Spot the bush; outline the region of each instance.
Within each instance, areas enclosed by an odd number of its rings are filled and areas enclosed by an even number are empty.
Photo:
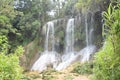
[[[42,79],[45,80],[55,80],[55,76],[54,78],[53,73],[57,72],[54,70],[46,70],[42,72]]]
[[[19,65],[19,60],[18,56],[14,55],[10,55],[6,56],[5,54],[0,54],[0,80],[20,80],[20,79],[22,76],[22,70],[20,66]]]
[[[93,65],[89,62],[87,62],[83,64],[79,63],[77,65],[72,71],[73,73],[84,74],[92,74],[93,70],[92,67],[93,69]]]
[[[93,80],[119,80],[120,78],[120,65],[119,60],[120,62],[120,57],[116,55],[118,54],[114,53],[114,49],[111,42],[108,40],[103,48],[100,52],[96,53],[95,58],[96,58],[95,61],[94,74],[95,78],[94,76],[95,79]]]
[[[9,44],[8,46],[8,40],[6,36],[0,35],[0,51],[1,53],[5,53],[6,55],[8,48]]]
[[[5,54],[9,51],[7,51],[8,49],[8,40],[6,36],[0,36],[0,80],[20,80],[22,76],[22,69],[19,65],[19,55],[20,57],[23,52],[24,51],[22,46],[17,47],[14,54],[12,54],[12,53],[8,55],[9,54]]]
[[[24,50],[22,46],[17,46],[17,47],[14,53],[18,56],[21,56],[23,54]]]
[[[112,6],[110,3],[110,5],[107,12],[104,12],[104,18],[105,22],[104,24],[106,25],[107,29],[104,29],[108,32],[106,34],[105,32],[106,40],[102,50],[99,51],[101,52],[96,53],[95,58],[94,76],[94,80],[120,80],[120,44],[119,46],[120,40],[120,16],[119,18],[120,12],[120,4],[115,5],[117,6]]]

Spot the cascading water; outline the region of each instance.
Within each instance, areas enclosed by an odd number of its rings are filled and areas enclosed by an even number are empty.
[[[68,23],[67,23],[66,36],[66,48],[65,52],[67,53],[75,51],[74,50],[74,19],[69,19]]]
[[[66,67],[70,65],[73,60],[75,55],[74,52],[74,26],[75,28],[74,22],[74,18],[70,19],[69,19],[67,23],[66,32],[66,36],[65,41],[66,39],[66,44],[65,51],[62,57],[62,61],[58,66],[56,69],[57,70],[65,69]]]
[[[54,22],[49,22],[47,24],[48,27],[47,28],[46,40],[45,40],[45,51],[49,51],[48,47],[49,48],[49,39],[50,39],[51,42],[51,45],[52,45],[52,50],[51,51],[54,51],[54,44],[55,44],[55,41],[54,41],[55,39],[54,39]],[[49,37],[51,37],[49,38]],[[51,38],[51,39],[50,38]]]
[[[93,19],[93,15],[89,18],[91,18],[90,21],[90,25],[88,25],[88,20],[86,19],[88,19],[86,14],[85,19],[85,25],[86,39],[86,47],[82,50],[79,52],[83,55],[82,56],[81,62],[84,62],[89,60],[90,59],[90,55],[95,52],[96,48],[93,44],[92,42],[93,40],[92,41],[93,37],[93,30],[94,32],[93,24],[94,20]],[[83,53],[83,51],[84,51],[84,52]]]
[[[90,26],[89,37],[89,45],[92,45],[93,44],[94,36],[93,32],[94,30],[94,26],[93,28],[94,24],[93,26],[94,23],[93,14],[91,16],[91,20],[90,24],[91,22]]]
[[[95,53],[96,49],[96,48],[93,44],[92,46],[93,31],[94,30],[93,27],[93,16],[91,16],[91,20],[89,24],[88,23],[87,19],[88,19],[86,15],[85,20],[85,26],[86,40],[86,47],[81,50],[79,51],[81,52],[75,52],[74,49],[74,25],[75,27],[74,23],[74,19],[69,19],[68,24],[67,22],[66,35],[66,46],[65,53],[62,57],[62,63],[60,63],[56,69],[57,70],[59,71],[66,68],[67,67],[71,64],[78,61],[83,62],[88,61],[90,59],[90,55],[93,53]]]
[[[85,27],[86,39],[86,46],[90,45],[89,44],[89,38],[88,35],[89,37],[88,32],[88,25],[87,18],[87,14],[85,17]]]
[[[93,19],[93,14],[90,18],[90,21],[88,21],[88,17],[87,16],[89,15],[86,15],[85,18],[85,30],[86,40],[85,38],[86,42],[86,47],[79,51],[80,52],[75,52],[74,49],[74,36],[75,30],[74,32],[75,24],[75,19],[73,18],[68,20],[66,28],[66,32],[65,41],[66,43],[64,53],[61,58],[57,52],[55,52],[55,45],[54,28],[54,23],[56,20],[48,22],[47,25],[46,33],[45,46],[44,52],[41,54],[40,58],[36,61],[31,70],[43,71],[43,70],[47,69],[48,66],[52,65],[52,69],[53,68],[59,71],[66,68],[67,67],[71,64],[77,61],[84,62],[89,60],[92,53],[95,53],[96,49],[96,48],[93,44],[93,30],[94,32],[93,24],[94,20]],[[60,59],[63,61],[58,65],[58,63]]]
[[[65,61],[69,59],[72,54],[73,56],[74,50],[74,25],[75,27],[74,23],[74,19],[72,18],[73,19],[69,19],[67,24],[66,31],[66,35],[65,39],[66,43],[65,52],[63,53],[65,53],[62,57],[62,61]]]
[[[31,70],[35,70],[36,72],[36,70],[41,72],[42,71],[46,69],[47,69],[48,66],[50,66],[54,68],[56,68],[57,64],[57,59],[58,61],[57,56],[57,54],[54,50],[55,41],[54,36],[54,21],[50,21],[52,22],[48,22],[46,27],[47,27],[46,37],[45,44],[45,50],[44,51],[39,58],[34,64]],[[52,44],[52,48],[53,49],[49,50],[49,44],[51,46]]]

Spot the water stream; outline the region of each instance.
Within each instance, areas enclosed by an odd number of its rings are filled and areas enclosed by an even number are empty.
[[[96,49],[95,45],[93,45],[93,38],[95,38],[93,37],[94,35],[93,35],[94,28],[93,28],[93,22],[95,21],[93,20],[93,15],[90,16],[90,21],[88,22],[87,14],[85,15],[85,33],[86,33],[86,47],[83,49],[83,51],[82,50],[80,52],[82,54],[82,59],[81,59],[81,62],[89,61],[91,54],[94,53]],[[90,24],[88,25],[88,24]],[[82,51],[82,52],[81,52]],[[84,51],[84,52],[83,51]]]
[[[48,67],[55,68],[56,68],[58,63],[57,63],[59,59],[56,58],[60,57],[56,51],[55,53],[54,47],[55,43],[54,30],[54,21],[51,21],[47,23],[46,28],[47,29],[46,32],[45,47],[43,54],[42,52],[39,58],[33,65],[31,69],[32,70],[36,71],[40,71],[40,72],[47,69]],[[49,49],[49,46],[52,46],[52,49]]]
[[[74,50],[74,26],[75,28],[74,22],[74,18],[72,18],[68,20],[66,30],[66,38],[65,36],[66,45],[64,54],[62,56],[62,61],[58,66],[56,69],[56,70],[60,70],[64,69],[71,64],[71,60],[72,62],[74,55],[75,57]]]
[[[74,32],[75,28],[75,20],[74,18],[68,19],[67,26],[66,24],[65,37],[65,49],[61,57],[56,51],[55,53],[55,31],[54,26],[55,28],[54,22],[57,20],[49,21],[47,24],[46,29],[48,30],[46,30],[45,47],[43,54],[42,52],[39,58],[34,64],[31,70],[35,70],[40,71],[46,70],[49,66],[50,67],[54,69],[59,71],[66,68],[67,67],[71,64],[78,61],[80,62],[84,62],[89,61],[90,58],[93,53],[95,53],[96,49],[96,47],[97,46],[93,45],[94,34],[93,36],[94,29],[93,25],[94,19],[93,21],[93,16],[94,15],[90,16],[90,21],[88,21],[88,15],[86,14],[84,18],[85,22],[84,25],[85,23],[85,32],[84,30],[85,34],[85,38],[86,46],[82,49],[79,51],[78,52],[74,51],[74,42],[75,44],[74,38],[75,30]]]
[[[64,54],[63,53],[62,60],[63,62],[67,60],[69,60],[70,56],[72,56],[74,53],[74,27],[75,27],[74,23],[74,19],[72,18],[73,19],[69,19],[67,23],[66,31],[65,42],[66,42]]]

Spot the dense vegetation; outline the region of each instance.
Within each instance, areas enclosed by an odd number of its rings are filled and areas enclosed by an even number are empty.
[[[3,36],[0,36],[0,80],[20,80],[22,76],[22,69],[19,64],[19,58],[23,53],[24,51],[22,46],[18,46],[15,50],[14,53],[9,53],[8,55],[7,51],[8,53],[8,46],[9,48],[8,41],[7,37]]]
[[[94,10],[93,5],[94,1],[97,4],[108,4],[104,1],[110,1],[110,0],[67,0],[60,3],[60,0],[53,0],[53,2],[50,1],[52,0],[0,0],[0,80],[19,80],[23,77],[22,73],[23,69],[20,67],[19,63],[20,63],[19,59],[24,52],[24,46],[26,50],[26,45],[28,45],[28,43],[33,42],[34,45],[30,46],[31,52],[30,50],[27,56],[30,60],[33,56],[33,54],[40,50],[43,50],[42,46],[43,44],[42,39],[38,36],[42,36],[42,32],[43,26],[46,22],[54,19],[68,17],[74,16],[80,13],[81,12],[86,12],[86,11],[89,7],[87,6],[91,6],[92,11]],[[104,28],[103,32],[103,36],[105,36],[104,44],[103,46],[97,54],[96,52],[95,58],[92,64],[93,66],[94,64],[93,72],[90,64],[80,65],[76,67],[73,71],[74,72],[81,74],[92,73],[94,74],[94,79],[92,80],[119,80],[120,78],[120,27],[120,5],[119,0],[111,0],[111,2],[111,3],[107,11],[103,13]],[[53,9],[56,13],[54,16],[48,13]],[[106,10],[106,6],[104,10]],[[25,64],[29,64],[29,61],[28,63]],[[39,43],[40,46],[38,46]]]
[[[74,73],[83,74],[81,75],[88,74],[93,74],[93,63],[91,62],[85,62],[84,64],[78,63],[77,62],[77,66],[76,64],[74,68],[72,71]]]
[[[106,37],[103,48],[97,53],[96,52],[95,59],[95,65],[94,69],[95,79],[93,80],[119,80],[120,78],[120,44],[119,46],[120,42],[120,16],[119,18],[120,14],[120,4],[116,2],[117,3],[111,4],[110,5],[107,11],[108,12],[104,12],[103,17],[103,18],[105,22],[104,25],[105,23],[105,32],[103,33]]]

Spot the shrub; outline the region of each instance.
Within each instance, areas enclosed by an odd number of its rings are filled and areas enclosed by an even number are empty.
[[[19,60],[18,56],[14,55],[10,55],[6,56],[5,54],[0,54],[0,80],[20,80],[20,79],[22,76],[22,70],[20,66],[19,65]]]
[[[0,51],[1,53],[5,53],[6,55],[8,48],[9,44],[8,46],[8,40],[6,36],[0,35]]]
[[[57,72],[54,70],[46,70],[42,72],[42,79],[47,80],[55,80],[55,76],[54,78],[53,73]]]
[[[0,80],[20,80],[22,76],[22,69],[19,65],[19,57],[23,52],[24,51],[22,46],[17,47],[17,48],[14,54],[12,54],[12,53],[8,55],[9,54],[5,54],[9,51],[7,51],[8,47],[8,40],[6,36],[0,36]]]
[[[120,80],[120,44],[119,46],[120,40],[120,16],[119,18],[120,14],[120,4],[115,5],[117,6],[112,6],[110,3],[110,5],[107,12],[104,12],[104,17],[105,23],[104,23],[107,28],[107,29],[104,30],[108,32],[106,34],[105,32],[106,39],[105,43],[103,47],[103,49],[101,49],[97,54],[96,52],[95,59],[94,75],[94,80]]]
[[[77,65],[72,71],[73,73],[84,74],[92,74],[93,70],[92,67],[93,65],[89,62],[87,62],[83,64],[79,63]]]

